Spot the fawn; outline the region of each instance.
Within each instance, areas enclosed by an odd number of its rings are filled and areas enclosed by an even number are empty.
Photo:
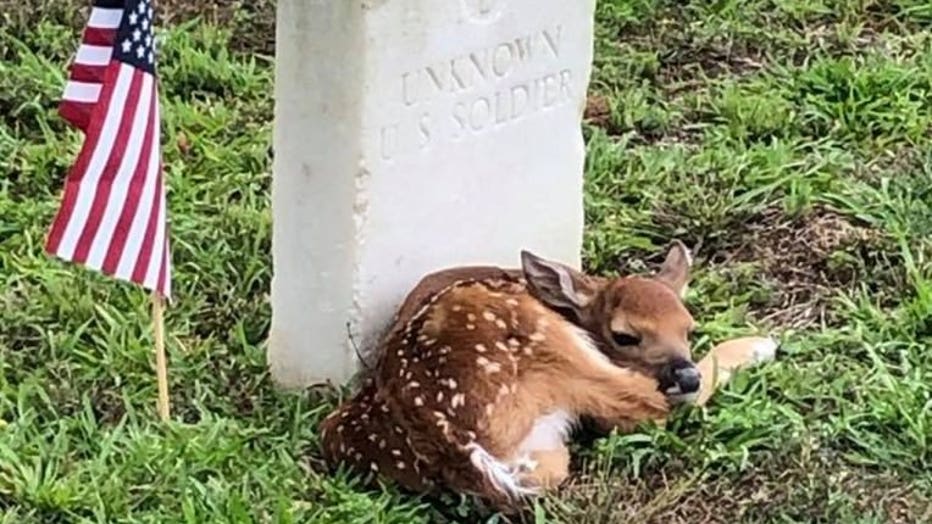
[[[777,345],[769,339],[750,338],[719,345],[697,365],[692,362],[689,338],[695,324],[682,301],[688,282],[691,257],[684,245],[675,241],[657,275],[611,279],[586,275],[566,266],[522,251],[522,270],[481,267],[456,268],[429,275],[407,296],[379,348],[379,361],[359,392],[322,422],[320,432],[325,459],[332,465],[343,463],[358,471],[382,475],[415,492],[441,487],[478,496],[500,509],[512,508],[522,498],[559,485],[568,475],[570,457],[566,443],[580,416],[592,419],[599,428],[628,431],[643,421],[663,422],[673,406],[686,402],[704,403],[734,370],[772,358]]]

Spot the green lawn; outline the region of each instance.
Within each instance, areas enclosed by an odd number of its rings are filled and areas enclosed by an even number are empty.
[[[932,6],[925,0],[729,0],[705,1],[599,0],[596,66],[585,134],[588,142],[586,262],[591,270],[604,273],[650,269],[659,250],[674,236],[701,247],[689,305],[702,326],[698,352],[725,338],[769,329],[785,342],[778,362],[742,375],[703,410],[683,411],[669,427],[598,440],[580,449],[575,480],[556,497],[541,501],[524,518],[539,522],[915,522],[932,519]],[[172,399],[176,423],[157,423],[147,298],[140,290],[46,258],[41,249],[64,178],[81,140],[54,112],[82,21],[81,0],[0,0],[0,506],[3,523],[88,522],[473,522],[488,518],[466,499],[418,500],[392,489],[364,490],[353,477],[326,475],[318,458],[315,425],[338,401],[336,392],[278,393],[265,370],[264,342],[269,327],[272,1],[256,1],[234,13],[228,0],[193,9],[179,0],[163,0],[162,82],[165,160],[169,177],[177,303],[168,313]]]

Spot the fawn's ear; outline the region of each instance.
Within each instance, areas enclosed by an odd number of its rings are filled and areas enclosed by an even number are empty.
[[[681,297],[685,297],[689,281],[689,274],[692,263],[692,257],[689,250],[683,243],[678,240],[674,240],[673,245],[668,253],[666,258],[655,278],[667,285],[677,293]]]
[[[534,296],[551,307],[570,309],[577,313],[590,304],[596,293],[596,289],[585,275],[565,265],[556,262],[543,259],[527,251],[521,251],[522,269],[525,277]]]

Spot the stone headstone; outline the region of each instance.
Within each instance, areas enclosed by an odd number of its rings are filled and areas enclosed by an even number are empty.
[[[284,386],[302,386],[325,380],[340,382],[357,370],[353,342],[364,351],[371,349],[405,294],[425,273],[460,264],[493,264],[517,268],[521,248],[579,267],[583,224],[582,196],[584,145],[580,127],[591,69],[594,0],[282,0],[278,1],[273,194],[273,312],[269,356],[273,376]]]

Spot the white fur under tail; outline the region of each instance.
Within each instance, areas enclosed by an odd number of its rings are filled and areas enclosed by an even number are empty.
[[[539,492],[535,489],[522,486],[510,468],[504,463],[493,456],[479,444],[473,442],[466,446],[472,464],[496,489],[510,498],[515,499],[530,495],[534,495]]]

